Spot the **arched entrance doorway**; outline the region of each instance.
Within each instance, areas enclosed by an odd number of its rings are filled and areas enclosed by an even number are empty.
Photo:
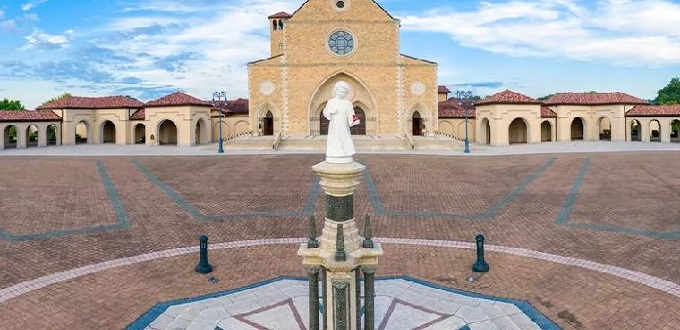
[[[202,144],[209,143],[208,131],[207,130],[207,125],[204,119],[201,118],[197,120],[195,129],[194,133],[195,137],[195,144],[198,145]]]
[[[57,130],[56,125],[52,124],[48,126],[46,130],[46,142],[48,146],[51,145],[57,145]]]
[[[571,124],[570,130],[571,134],[571,139],[572,141],[579,140],[583,140],[584,138],[584,131],[585,133],[583,119],[579,117],[575,117],[577,118],[574,118]]]
[[[17,146],[17,127],[13,125],[10,125],[5,127],[3,134],[4,134],[4,149],[15,149]]]
[[[116,141],[116,129],[115,124],[114,124],[110,121],[106,120],[102,125],[101,132],[101,143],[115,143]]]
[[[271,111],[267,111],[263,119],[262,128],[262,134],[266,136],[270,136],[274,135],[274,120],[273,115]]]
[[[75,143],[78,144],[84,144],[88,142],[89,129],[88,125],[85,121],[81,121],[76,125],[75,130]]]
[[[146,134],[145,129],[145,125],[140,123],[140,124],[135,125],[134,132],[134,144],[144,144],[145,142],[145,138]]]
[[[508,129],[509,137],[509,143],[511,144],[528,143],[528,129],[525,120],[522,118],[515,118],[510,124]]]
[[[552,141],[552,126],[550,122],[546,120],[547,121],[542,122],[541,125],[541,141],[544,142],[548,142]]]
[[[491,138],[491,132],[490,123],[488,119],[489,118],[483,118],[481,121],[479,136],[480,136],[480,140],[479,142],[483,144],[490,144]]]
[[[412,116],[412,135],[415,136],[421,136],[422,134],[422,119],[420,113],[417,111],[415,111]]]
[[[33,147],[37,147],[38,145],[39,133],[37,126],[33,125],[29,125],[27,128],[26,133],[26,147],[28,148]]]
[[[661,126],[658,120],[651,120],[649,125],[650,133],[650,142],[661,142]]]
[[[606,117],[602,117],[598,119],[598,124],[599,140],[610,141],[611,141],[611,121]]]
[[[159,125],[158,130],[158,145],[177,145],[177,128],[174,122],[167,119],[162,121]]]
[[[639,121],[637,120],[632,120],[630,129],[631,135],[631,141],[641,141],[641,135],[642,137],[641,129],[641,125]]]
[[[670,129],[670,141],[673,143],[680,143],[680,120],[676,119],[671,122]]]

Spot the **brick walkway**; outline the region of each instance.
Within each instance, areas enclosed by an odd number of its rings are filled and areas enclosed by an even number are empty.
[[[303,236],[306,232],[306,215],[314,213],[321,224],[325,202],[309,167],[322,159],[319,155],[202,157],[0,158],[2,188],[0,192],[0,289],[35,278],[104,261],[178,247],[193,246],[199,234],[208,233],[212,242]],[[484,231],[490,244],[525,248],[624,268],[680,283],[680,208],[677,203],[680,173],[671,166],[680,160],[680,154],[673,152],[637,152],[631,153],[477,157],[471,158],[401,155],[363,155],[359,158],[369,170],[355,196],[355,216],[372,215],[376,236],[471,241],[478,231]],[[680,302],[677,297],[621,278],[589,270],[506,254],[488,253],[492,271],[477,283],[464,283],[472,256],[469,251],[387,244],[379,275],[408,275],[436,283],[491,295],[526,300],[563,328],[611,328],[672,329],[680,327]],[[294,246],[246,248],[213,253],[220,282],[214,286],[192,272],[195,256],[182,256],[112,269],[54,285],[0,303],[0,320],[12,320],[0,328],[122,328],[158,302],[241,286],[280,275],[303,276]],[[244,263],[255,256],[256,264]]]

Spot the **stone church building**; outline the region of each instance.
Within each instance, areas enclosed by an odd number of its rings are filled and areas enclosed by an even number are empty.
[[[333,97],[333,86],[339,79],[347,82],[354,88],[350,98],[354,105],[355,113],[362,119],[361,124],[353,128],[353,134],[377,137],[402,137],[406,134],[432,136],[437,130],[438,97],[437,92],[437,64],[400,53],[400,23],[373,0],[309,0],[292,14],[282,12],[269,16],[271,51],[269,57],[249,63],[248,70],[250,117],[251,130],[257,135],[271,135],[312,137],[326,134],[328,123],[321,113],[327,101]]]

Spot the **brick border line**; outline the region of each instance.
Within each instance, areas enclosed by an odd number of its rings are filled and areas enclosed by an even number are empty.
[[[389,210],[385,209],[376,186],[368,169],[364,172],[364,176],[370,201],[373,208],[377,214],[391,216],[407,216],[434,218],[456,219],[477,220],[487,220],[496,216],[501,209],[505,207],[520,194],[537,178],[541,176],[545,171],[555,163],[556,158],[550,158],[549,160],[535,168],[533,172],[528,175],[502,198],[488,208],[485,212],[476,214],[464,214],[442,213],[423,211],[411,211]]]
[[[201,221],[219,220],[224,219],[263,218],[273,218],[294,217],[307,216],[312,214],[316,205],[319,195],[320,187],[318,179],[314,179],[310,186],[305,204],[302,210],[294,211],[266,212],[259,211],[236,214],[204,214],[194,206],[188,202],[176,191],[160,179],[148,169],[139,163],[139,159],[132,159],[131,162],[135,168],[141,172],[151,183],[168,195],[172,201],[195,219]]]
[[[17,297],[32,291],[44,288],[50,285],[67,281],[86,275],[96,273],[117,267],[131,265],[163,258],[179,256],[199,252],[198,246],[169,249],[136,256],[117,259],[51,274],[0,289],[0,303]],[[486,245],[487,250],[556,263],[564,265],[578,267],[623,278],[649,287],[663,291],[680,298],[680,285],[670,281],[643,273],[619,267],[571,257],[566,257],[527,249],[493,245]],[[437,240],[395,238],[375,238],[379,243],[438,247],[462,249],[475,249],[476,245],[470,242]],[[257,246],[295,244],[305,243],[308,238],[277,238],[275,239],[249,240],[218,243],[210,245],[210,250],[228,249]]]
[[[675,240],[680,240],[680,229],[673,231],[657,231],[611,225],[606,225],[591,223],[578,223],[571,221],[571,213],[580,195],[581,187],[584,181],[590,167],[591,157],[589,157],[584,160],[578,175],[574,181],[570,190],[566,197],[562,208],[555,221],[556,224],[576,228],[618,233],[643,236],[653,238]]]
[[[97,170],[106,191],[107,196],[116,215],[117,223],[113,224],[73,229],[58,230],[24,235],[14,235],[6,231],[0,230],[0,239],[11,242],[16,242],[37,240],[64,236],[97,233],[113,230],[118,230],[128,228],[130,224],[128,216],[121,199],[107,171],[105,166],[101,160],[95,160]]]

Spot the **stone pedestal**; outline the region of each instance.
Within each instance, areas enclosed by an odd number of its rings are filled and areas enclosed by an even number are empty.
[[[363,271],[365,279],[364,283],[365,329],[373,329],[373,275],[378,265],[378,257],[383,254],[380,244],[373,243],[371,248],[361,247],[364,239],[359,233],[353,214],[353,192],[360,183],[359,179],[365,169],[363,165],[355,162],[349,163],[329,163],[324,161],[312,167],[320,178],[320,184],[326,193],[327,213],[318,246],[303,242],[297,254],[303,258],[303,265],[314,273],[319,269],[322,273],[323,292],[325,317],[323,321],[323,329],[332,330],[359,330],[361,323],[359,310],[362,304],[361,298],[360,277]],[[310,330],[319,329],[318,314],[319,306],[312,301],[319,301],[312,294],[318,294],[318,290],[310,291]],[[319,277],[310,274],[310,286],[315,285],[311,282]]]

